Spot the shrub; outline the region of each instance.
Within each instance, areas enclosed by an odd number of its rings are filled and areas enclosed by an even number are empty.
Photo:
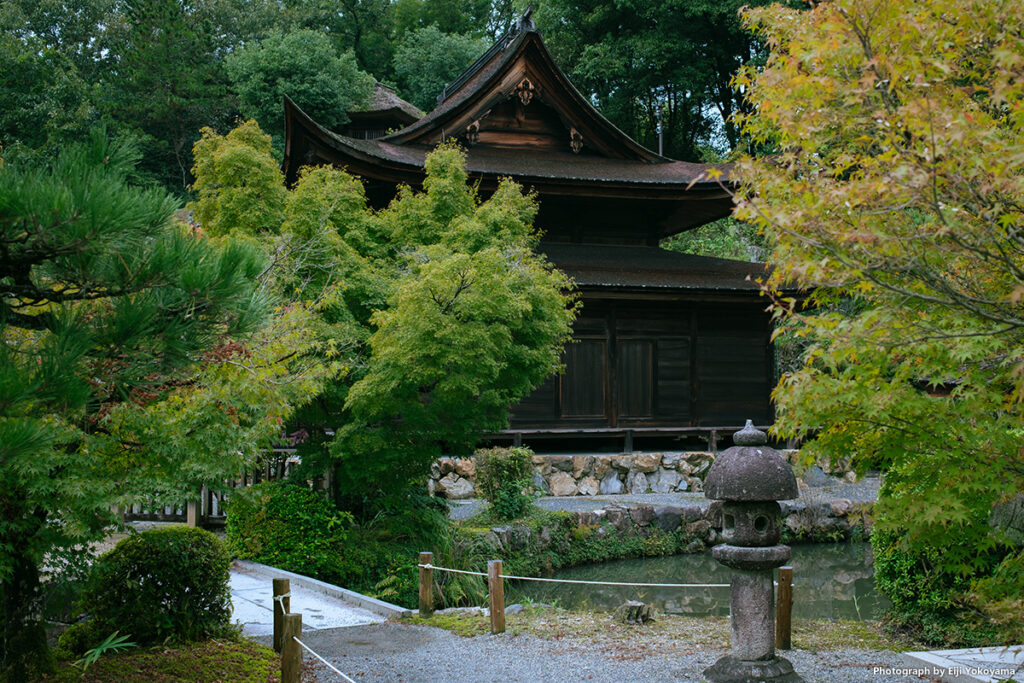
[[[230,616],[229,571],[231,559],[227,550],[216,536],[204,530],[182,526],[172,526],[128,536],[96,562],[82,597],[81,608],[92,616],[87,633],[78,633],[80,643],[91,646],[114,631],[129,635],[137,643],[159,642],[169,637],[184,640],[193,640],[222,633],[228,629]],[[97,642],[88,642],[88,633]]]
[[[226,527],[228,547],[239,557],[271,565],[280,568],[330,580],[333,564],[344,549],[344,544],[352,519],[350,514],[340,511],[324,496],[306,487],[285,482],[263,482],[235,493],[229,501]]]
[[[531,504],[531,498],[522,492],[531,485],[532,470],[531,459],[532,451],[524,447],[502,448],[481,449],[476,452],[476,486],[485,499],[491,504],[493,512],[498,518],[507,520],[517,518],[525,514]]]
[[[875,528],[871,539],[874,555],[876,586],[892,603],[886,617],[889,626],[904,632],[923,642],[939,646],[972,646],[993,644],[996,634],[992,625],[977,623],[965,616],[963,598],[970,588],[971,578],[945,572],[940,569],[941,548],[930,546],[910,546],[904,534],[897,531]]]

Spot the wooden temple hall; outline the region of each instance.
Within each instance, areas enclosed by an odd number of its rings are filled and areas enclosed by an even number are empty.
[[[378,89],[376,115],[361,115],[358,136],[344,135],[324,128],[286,100],[286,182],[295,183],[300,166],[331,163],[363,178],[370,203],[382,208],[394,197],[398,184],[422,185],[424,156],[443,140],[455,137],[467,150],[467,171],[484,196],[506,175],[536,192],[540,203],[536,224],[545,234],[539,249],[578,284],[583,304],[571,344],[565,349],[565,373],[547,381],[513,409],[509,428],[492,438],[550,450],[680,448],[679,438],[714,438],[740,428],[748,418],[763,426],[772,423],[773,356],[767,307],[752,280],[765,272],[763,264],[688,255],[659,249],[659,240],[729,215],[733,204],[728,193],[705,173],[709,166],[668,159],[644,148],[610,123],[581,95],[554,62],[528,15],[445,89],[434,110],[415,120],[394,94]]]

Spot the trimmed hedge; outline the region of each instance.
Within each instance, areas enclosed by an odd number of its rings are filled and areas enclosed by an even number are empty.
[[[81,609],[92,617],[88,625],[88,637],[80,633],[81,642],[89,647],[116,630],[138,644],[160,642],[168,638],[179,640],[195,640],[224,633],[229,627],[231,610],[229,587],[230,555],[222,542],[213,533],[180,525],[146,531],[130,536],[99,558],[93,569],[81,600]]]
[[[335,564],[345,548],[345,542],[353,519],[351,515],[338,509],[325,496],[306,487],[284,482],[273,481],[258,484],[245,490],[236,491],[228,503],[226,532],[228,547],[240,558],[249,559],[279,568],[329,580],[335,576]]]

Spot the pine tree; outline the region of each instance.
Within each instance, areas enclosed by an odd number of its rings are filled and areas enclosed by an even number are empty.
[[[40,567],[57,564],[60,556],[96,538],[110,519],[109,507],[118,493],[112,471],[145,465],[132,455],[141,444],[117,442],[105,419],[119,404],[156,404],[167,395],[169,387],[192,371],[205,351],[229,338],[250,332],[262,323],[267,304],[256,280],[266,261],[257,250],[237,242],[216,243],[170,221],[177,204],[161,190],[135,188],[126,181],[137,159],[132,150],[95,134],[89,143],[69,148],[48,163],[24,162],[0,166],[0,524],[0,680],[25,680],[52,667],[40,618]]]

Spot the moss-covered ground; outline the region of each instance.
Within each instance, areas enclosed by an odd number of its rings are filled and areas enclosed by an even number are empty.
[[[87,683],[125,683],[139,681],[158,683],[207,683],[215,681],[219,683],[267,683],[280,681],[279,656],[271,649],[248,640],[216,639],[203,642],[142,648],[103,656],[84,673],[70,662],[61,662],[57,674],[43,680],[64,683],[78,682]]]

